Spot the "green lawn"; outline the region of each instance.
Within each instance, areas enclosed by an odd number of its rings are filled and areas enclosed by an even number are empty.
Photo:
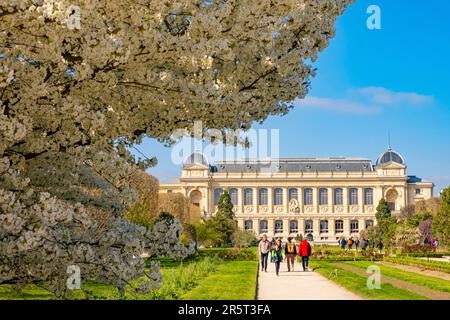
[[[310,264],[312,268],[315,268],[315,271],[341,286],[364,298],[374,300],[426,300],[427,298],[409,291],[398,288],[388,283],[382,284],[381,289],[369,289],[367,286],[367,277],[359,275],[341,268],[331,262],[327,261],[313,260]],[[337,275],[332,275],[336,272],[337,270]]]
[[[412,257],[386,257],[382,260],[389,262],[392,262],[398,264],[409,265],[414,266],[421,267],[425,269],[440,271],[450,273],[450,263],[448,262],[431,260]]]
[[[128,299],[151,300],[182,299],[255,299],[256,288],[257,261],[225,261],[214,256],[205,256],[184,262],[167,259],[160,260],[163,279],[162,287],[145,295],[133,293],[127,289],[126,297],[121,297],[115,287],[92,282],[84,284],[84,288],[92,292],[90,299]],[[0,285],[0,300],[22,299],[29,300],[36,300],[57,299],[54,295],[45,290],[34,285],[29,285],[19,294],[13,291],[9,285]],[[85,294],[80,290],[75,290],[72,295],[72,299],[86,299]]]
[[[91,298],[100,300],[111,299],[169,299],[176,299],[179,295],[183,294],[194,286],[204,277],[210,272],[214,271],[218,263],[217,261],[210,261],[211,257],[200,261],[184,262],[167,259],[160,260],[161,266],[161,273],[163,277],[163,283],[161,289],[153,291],[146,295],[131,293],[129,291],[125,297],[121,297],[115,287],[109,285],[90,282],[83,284],[84,289],[92,292]],[[55,295],[35,285],[29,285],[19,294],[13,291],[9,285],[0,285],[0,300],[39,300],[58,299]],[[85,294],[80,290],[73,290],[71,299],[86,299]],[[171,288],[176,287],[176,292]]]
[[[343,263],[365,269],[371,265],[376,265],[380,267],[381,273],[383,275],[401,280],[412,283],[418,285],[424,286],[434,290],[445,292],[450,292],[450,281],[445,280],[443,279],[417,273],[405,271],[392,267],[385,266],[378,263],[367,261],[360,261],[356,262],[345,262]]]
[[[226,261],[219,266],[216,272],[211,274],[200,282],[193,290],[182,296],[182,299],[193,300],[251,300],[255,299],[256,291],[258,261]]]

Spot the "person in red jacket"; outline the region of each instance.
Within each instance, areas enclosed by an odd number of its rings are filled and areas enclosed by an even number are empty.
[[[298,254],[298,256],[300,256],[302,260],[302,262],[303,272],[308,271],[308,267],[309,257],[311,254],[311,247],[309,243],[305,238],[301,243],[299,247]]]

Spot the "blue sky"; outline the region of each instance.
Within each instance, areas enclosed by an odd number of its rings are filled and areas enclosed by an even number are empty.
[[[318,70],[317,76],[312,79],[312,89],[305,100],[295,102],[295,107],[287,116],[270,118],[263,124],[254,128],[279,129],[280,138],[279,155],[283,157],[310,156],[351,156],[369,158],[374,162],[380,153],[386,149],[388,142],[388,131],[390,131],[392,147],[405,157],[409,173],[436,183],[435,193],[450,184],[450,1],[438,0],[359,0],[337,21],[337,34],[315,64]],[[149,156],[157,156],[159,164],[147,171],[163,181],[180,175],[180,167],[171,161],[171,149],[147,138],[138,149]],[[369,30],[366,26],[367,15],[366,10],[372,3],[381,7],[381,30]]]

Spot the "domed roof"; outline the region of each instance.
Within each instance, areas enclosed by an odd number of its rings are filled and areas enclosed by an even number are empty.
[[[186,166],[186,165],[199,164],[203,165],[208,166],[209,164],[205,156],[199,152],[194,152],[184,160],[183,165]]]
[[[386,163],[393,162],[400,164],[405,165],[405,161],[402,155],[395,151],[390,148],[389,148],[382,154],[381,154],[377,160],[376,165],[381,165]]]

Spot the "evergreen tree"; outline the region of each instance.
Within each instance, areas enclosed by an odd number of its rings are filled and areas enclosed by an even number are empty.
[[[379,202],[379,203],[376,209],[376,217],[378,221],[391,217],[391,211],[386,200],[383,197]]]
[[[450,186],[443,191],[441,196],[441,200],[442,200],[440,209],[435,217],[434,216],[432,227],[433,233],[437,238],[441,244],[446,245],[450,243]]]
[[[377,234],[377,238],[382,241],[382,242],[385,247],[389,247],[392,245],[396,230],[397,226],[397,220],[391,216],[391,211],[386,200],[383,197],[379,202],[376,213],[377,225],[375,229],[375,234]]]
[[[220,246],[232,244],[232,237],[234,232],[236,228],[236,224],[234,220],[234,215],[232,210],[233,206],[230,195],[227,191],[223,191],[225,192],[220,196],[218,203],[218,210],[215,216],[212,220],[213,227],[217,234],[220,240],[216,243]]]

